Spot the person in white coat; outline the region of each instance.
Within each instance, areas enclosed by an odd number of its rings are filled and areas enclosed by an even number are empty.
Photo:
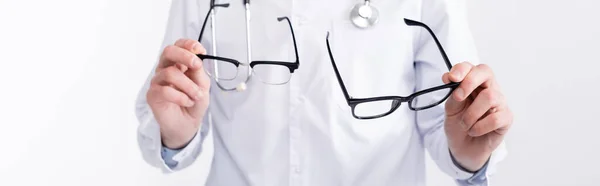
[[[247,1],[173,0],[161,54],[140,92],[136,105],[139,147],[146,162],[169,173],[181,170],[191,165],[202,152],[202,146],[209,129],[214,133],[214,158],[206,185],[292,186],[351,185],[425,185],[425,149],[443,172],[455,179],[458,185],[488,185],[495,166],[507,155],[503,139],[512,124],[513,117],[490,67],[479,63],[469,29],[463,0],[380,0],[366,1],[330,0],[263,0]],[[364,18],[362,22],[349,19],[350,11],[356,4],[369,6],[368,13],[377,19]]]

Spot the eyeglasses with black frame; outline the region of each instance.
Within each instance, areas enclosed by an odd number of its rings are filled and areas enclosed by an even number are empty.
[[[286,84],[291,78],[292,73],[299,68],[299,60],[297,46],[293,27],[289,18],[287,17],[278,17],[276,20],[280,22],[286,20],[290,28],[294,47],[295,57],[295,61],[291,62],[285,61],[276,61],[262,60],[252,61],[248,63],[242,63],[235,59],[225,57],[201,54],[197,54],[198,58],[202,59],[205,71],[209,77],[217,79],[218,87],[225,91],[235,90],[235,88],[226,88],[220,84],[218,80],[223,80],[228,81],[236,79],[240,66],[248,66],[252,71],[248,76],[245,82],[249,81],[249,80],[252,75],[256,75],[261,82],[272,85],[277,85]],[[212,12],[216,8],[228,8],[230,3],[220,4],[215,4],[211,2],[211,6],[207,14],[201,29],[198,41],[201,42],[207,22]]]
[[[363,98],[353,98],[348,92],[339,72],[334,59],[329,42],[329,33],[327,33],[326,43],[331,62],[340,86],[348,104],[351,108],[353,117],[357,119],[374,119],[384,117],[394,112],[404,102],[408,102],[409,108],[414,111],[429,109],[442,103],[449,97],[453,90],[457,88],[460,84],[459,82],[453,82],[419,91],[405,97],[401,96],[387,96]],[[408,19],[403,19],[408,26],[415,26],[425,28],[434,40],[448,69],[451,70],[452,66],[443,48],[438,39],[430,28],[423,23]]]

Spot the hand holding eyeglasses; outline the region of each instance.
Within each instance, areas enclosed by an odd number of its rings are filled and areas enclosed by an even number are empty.
[[[513,116],[500,92],[491,69],[485,65],[474,66],[468,63],[462,63],[452,66],[440,42],[431,29],[425,24],[414,20],[403,19],[408,26],[420,27],[428,31],[438,48],[446,66],[451,71],[442,76],[444,84],[419,91],[407,96],[385,96],[362,98],[355,98],[348,92],[335,62],[329,42],[329,32],[326,40],[328,53],[337,79],[348,104],[351,108],[353,116],[358,119],[375,119],[387,116],[400,107],[401,103],[407,102],[410,109],[416,111],[430,109],[446,101],[445,106],[446,117],[445,124],[445,131],[448,138],[449,149],[457,162],[463,167],[471,171],[479,170],[487,161],[494,150],[499,146],[512,123]]]
[[[475,66],[469,63],[464,62],[454,66],[449,73],[445,73],[442,78],[444,83],[455,82],[462,82],[459,87],[455,89],[445,105],[446,116],[445,125],[445,130],[448,140],[450,151],[461,166],[471,171],[475,171],[481,168],[489,158],[491,154],[501,143],[512,124],[513,117],[512,113],[508,107],[493,74],[492,70],[485,64]]]
[[[209,103],[209,98],[210,80],[204,71],[203,63],[195,54],[205,54],[206,50],[197,40],[181,39],[174,44],[166,47],[161,56],[149,89],[146,96],[147,101],[160,127],[160,131],[163,144],[167,147],[175,149],[183,146],[190,140],[191,140],[199,128]]]

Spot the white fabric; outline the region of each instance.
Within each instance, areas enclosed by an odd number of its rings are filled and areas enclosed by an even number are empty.
[[[402,18],[408,18],[423,22],[431,27],[441,41],[453,64],[464,61],[479,63],[467,23],[464,0],[375,0],[371,2],[380,12],[378,25],[366,30],[356,29],[349,20],[349,10],[360,1],[336,0],[253,0],[251,7],[252,55],[254,60],[271,60],[294,61],[293,44],[287,23],[275,20],[281,16],[288,16],[292,20],[298,44],[300,67],[293,75],[289,83],[284,85],[266,85],[255,79],[250,81],[245,92],[223,92],[213,84],[209,112],[213,121],[205,120],[196,138],[173,159],[180,163],[171,170],[160,156],[161,146],[159,128],[145,99],[151,75],[139,94],[136,111],[140,123],[138,132],[139,146],[146,162],[167,172],[178,171],[190,165],[201,152],[202,142],[209,125],[214,135],[214,160],[206,185],[300,186],[363,185],[425,185],[425,148],[441,170],[456,179],[467,179],[473,175],[462,171],[452,163],[443,127],[444,115],[443,104],[428,110],[416,112],[409,110],[406,103],[388,117],[371,120],[358,120],[353,117],[335,77],[325,44],[326,34],[329,30],[332,50],[342,77],[351,95],[355,98],[393,95],[406,96],[417,90],[442,85],[441,76],[447,69],[432,39],[426,30],[405,25]],[[242,1],[217,1],[232,3],[228,9],[217,9],[217,51],[219,56],[234,58],[246,63],[245,24]],[[163,47],[181,38],[197,39],[209,5],[209,0],[173,0]],[[488,171],[492,170],[496,163],[504,157],[505,149],[503,145],[495,152]],[[208,23],[202,43],[212,53],[210,23]],[[245,80],[245,70],[241,70],[237,81]]]

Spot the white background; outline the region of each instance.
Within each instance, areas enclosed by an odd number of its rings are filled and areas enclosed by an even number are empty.
[[[147,165],[142,159],[136,143],[136,120],[133,112],[135,97],[158,55],[170,4],[169,0],[86,0],[0,0],[0,185],[202,185],[210,164],[212,141],[209,136],[205,152],[192,167],[176,174],[165,175]],[[482,61],[492,66],[515,113],[515,123],[507,138],[509,154],[492,180],[495,185],[599,185],[597,180],[600,176],[600,123],[597,118],[600,114],[600,72],[600,46],[600,0],[538,0],[516,1],[470,0],[468,5],[471,25]],[[452,181],[428,161],[428,185],[452,185]]]

